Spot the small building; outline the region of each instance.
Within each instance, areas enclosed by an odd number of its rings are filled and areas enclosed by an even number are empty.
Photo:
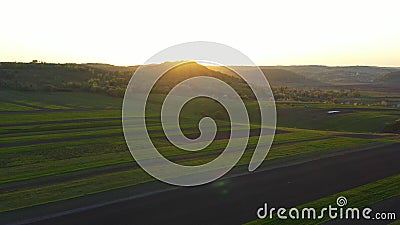
[[[398,108],[400,108],[400,103],[399,103],[395,106]]]

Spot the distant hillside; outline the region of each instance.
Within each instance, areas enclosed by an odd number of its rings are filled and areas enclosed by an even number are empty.
[[[76,90],[107,93],[112,96],[123,96],[128,83],[138,66],[131,66],[127,67],[93,63],[85,64],[58,64],[36,63],[24,63],[2,62],[0,66],[0,88],[33,91],[72,91]],[[360,84],[364,89],[377,88],[385,89],[389,88],[396,89],[400,81],[400,68],[366,67],[361,66],[347,67],[305,66],[261,66],[260,68],[267,78],[272,87],[330,87],[335,84],[335,88],[345,85],[352,88],[360,88]],[[244,98],[252,98],[253,94],[243,80],[239,79],[236,73],[224,67],[216,66],[205,66],[192,62],[187,62],[167,72],[157,83],[154,92],[165,93],[178,83],[191,77],[200,76],[206,76],[215,77],[224,81],[240,92]],[[169,65],[169,63],[147,65],[145,66],[155,73]],[[193,90],[206,85],[214,93],[220,91],[211,84],[204,84],[200,83],[187,88]],[[244,66],[235,66],[231,68],[238,72],[249,72],[253,68]]]
[[[110,64],[96,63],[87,63],[85,64],[81,64],[83,65],[92,68],[96,69],[101,70],[112,72],[116,72],[120,71],[127,72],[132,72],[132,73],[140,66],[115,66]]]
[[[380,82],[388,84],[396,85],[400,85],[400,69],[399,71],[391,72],[380,76],[375,80],[378,82]]]
[[[36,90],[56,88],[66,88],[67,82],[84,82],[95,76],[96,70],[88,68],[88,67],[76,64],[53,64],[31,63],[0,63],[0,86],[15,89]]]
[[[260,68],[268,80],[271,86],[285,86],[300,87],[302,86],[307,87],[324,86],[328,85],[317,80],[311,79],[304,76],[288,70],[282,69],[281,68],[261,66]],[[238,75],[226,67],[214,66],[209,66],[208,68],[227,74],[231,76],[236,76]],[[243,72],[244,73],[249,70],[249,67],[243,66],[233,66],[229,68],[231,68],[239,73]]]
[[[176,66],[166,72],[155,84],[154,92],[159,93],[166,94],[175,86],[179,83],[193,77],[202,76],[213,77],[223,81],[228,84],[232,87],[244,98],[253,98],[254,96],[245,82],[240,79],[236,76],[228,75],[219,71],[212,70],[206,67],[195,62],[184,62]],[[215,83],[205,82],[197,82],[183,88],[181,94],[191,93],[192,92],[200,89],[206,88],[209,90],[209,94],[222,94],[220,89]],[[145,67],[147,72],[149,76],[160,73],[164,72],[168,68],[176,63],[167,62],[166,63],[158,64],[146,65]],[[144,79],[143,82],[147,82]]]
[[[374,82],[378,77],[388,73],[400,70],[400,68],[384,67],[362,66],[335,67],[333,67],[315,65],[311,65],[307,66],[279,66],[275,68],[285,69],[304,76],[307,78],[317,80],[326,83],[334,85],[349,85],[366,84],[370,84]]]
[[[0,87],[19,90],[36,91],[70,91],[79,90],[95,92],[104,92],[112,96],[123,96],[128,83],[138,66],[122,67],[105,64],[58,64],[36,63],[0,63]],[[210,69],[194,62],[187,62],[168,71],[164,75],[156,84],[153,92],[162,93],[167,93],[173,87],[180,82],[189,78],[199,76],[205,76],[214,77],[224,81],[239,91],[243,98],[252,98],[252,93],[240,79]],[[169,66],[169,63],[146,65],[150,72],[150,75],[162,71]],[[213,88],[213,84],[196,83],[187,89],[194,90],[203,86],[208,87],[211,93],[216,93],[220,90],[217,87]]]
[[[304,86],[311,87],[320,86],[324,86],[328,85],[320,81],[310,78],[308,78],[300,74],[287,70],[278,68],[264,67],[260,67],[261,69],[268,79],[272,86]]]
[[[79,90],[99,92],[103,91],[111,95],[120,95],[125,87],[122,87],[124,83],[127,83],[133,73],[132,70],[120,70],[122,69],[116,66],[114,70],[104,68],[104,66],[100,67],[84,64],[61,64],[39,63],[4,63],[0,63],[0,87],[19,90],[34,91],[68,91]]]

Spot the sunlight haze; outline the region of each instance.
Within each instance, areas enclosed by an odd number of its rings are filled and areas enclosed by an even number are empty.
[[[33,60],[60,63],[70,62],[75,63],[97,62],[118,65],[135,65],[140,64],[159,51],[172,45],[193,41],[210,41],[222,43],[238,49],[260,65],[357,65],[400,66],[400,35],[398,11],[400,3],[396,1],[255,1],[254,4],[242,4],[232,1],[199,1],[195,2],[181,1],[63,1],[39,0],[35,1],[3,1],[0,17],[2,24],[2,31],[0,37],[0,61],[29,62]]]

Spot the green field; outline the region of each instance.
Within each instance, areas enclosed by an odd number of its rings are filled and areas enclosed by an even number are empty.
[[[1,99],[7,99],[8,102],[1,102],[0,127],[0,212],[8,211],[92,194],[134,185],[155,180],[135,164],[123,137],[121,122],[121,98],[92,93],[62,92],[26,92],[3,90],[0,94]],[[275,137],[274,143],[263,165],[291,157],[305,157],[311,154],[320,154],[378,145],[399,140],[397,136],[377,133],[382,132],[385,127],[400,117],[400,109],[377,107],[355,107],[327,104],[289,104],[282,102],[277,105],[279,133]],[[149,131],[153,141],[163,155],[172,160],[187,165],[198,165],[211,161],[226,147],[227,139],[216,140],[205,149],[199,152],[189,152],[180,150],[170,144],[165,138],[157,117],[157,103],[161,102],[163,96],[154,96],[149,105],[151,113],[147,119]],[[205,115],[215,118],[220,126],[218,132],[230,131],[221,105],[202,99],[198,99],[183,108],[184,119],[181,124],[185,134],[197,134],[197,121]],[[249,137],[247,149],[237,166],[247,165],[258,140],[258,136]],[[247,102],[246,105],[251,115],[257,115],[258,110],[254,102]],[[343,114],[328,115],[326,110],[342,108]],[[259,117],[251,116],[252,128],[257,130]],[[370,135],[367,139],[361,135]]]

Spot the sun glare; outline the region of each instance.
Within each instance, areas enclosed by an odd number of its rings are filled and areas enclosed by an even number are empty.
[[[213,41],[229,45],[249,55],[257,64],[272,65],[314,64],[337,65],[365,65],[400,66],[398,58],[400,51],[400,31],[397,27],[399,22],[397,9],[400,5],[397,1],[331,1],[257,1],[252,4],[241,4],[229,1],[207,2],[197,2],[194,7],[190,3],[176,1],[160,2],[144,1],[139,4],[131,1],[59,1],[39,0],[37,1],[9,1],[3,4],[3,11],[0,16],[3,31],[0,37],[0,61],[30,61],[34,59],[49,62],[73,62],[82,63],[91,62],[108,63],[118,65],[134,65],[143,63],[148,57],[169,46],[190,41]],[[225,12],[222,17],[221,10]]]

